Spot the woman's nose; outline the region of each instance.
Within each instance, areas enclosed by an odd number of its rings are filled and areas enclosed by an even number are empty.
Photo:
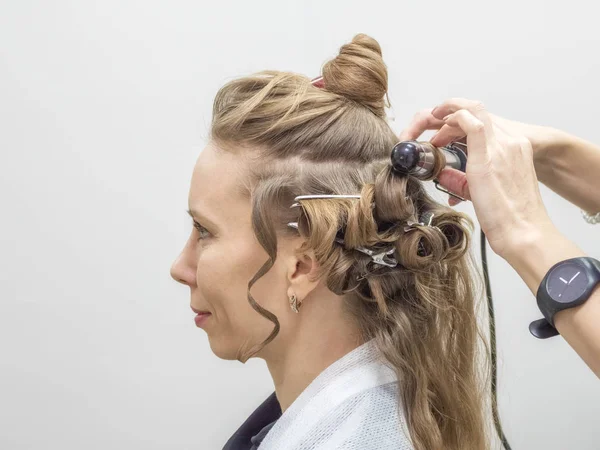
[[[186,254],[185,249],[177,258],[173,263],[170,270],[170,274],[173,279],[178,282],[190,286],[194,286],[196,274],[195,267],[189,263],[189,258]]]

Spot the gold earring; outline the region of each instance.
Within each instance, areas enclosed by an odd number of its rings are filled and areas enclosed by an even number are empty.
[[[289,299],[290,304],[291,308],[295,313],[299,313],[299,309],[301,306],[302,302],[298,302],[297,296],[294,293]]]

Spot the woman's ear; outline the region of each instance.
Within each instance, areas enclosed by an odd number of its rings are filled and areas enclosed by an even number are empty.
[[[319,282],[319,265],[312,249],[299,251],[304,240],[300,239],[295,239],[290,247],[290,251],[287,256],[286,265],[286,269],[289,286],[288,289],[288,298],[295,294],[299,301],[303,301],[317,286]]]

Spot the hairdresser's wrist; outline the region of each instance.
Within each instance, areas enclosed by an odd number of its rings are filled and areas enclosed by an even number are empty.
[[[534,227],[513,237],[500,256],[504,258],[517,272],[535,296],[542,280],[548,271],[554,264],[567,259],[586,255],[578,246],[563,235],[550,223],[540,226]]]
[[[532,292],[535,301],[538,288],[550,268],[557,263],[571,258],[587,256],[579,247],[556,230],[541,230],[537,233],[532,233],[525,239],[521,239],[521,244],[518,248],[513,247],[505,258],[518,273]],[[554,317],[554,325],[561,335],[595,373],[600,378],[600,332],[598,326],[598,320],[600,316],[600,290],[596,288],[588,300],[581,305],[558,312]]]
[[[555,176],[555,169],[560,163],[561,159],[567,154],[569,149],[574,145],[574,137],[567,133],[561,130],[549,127],[536,127],[536,132],[529,137],[533,150],[533,156],[536,173],[539,181],[545,184]]]

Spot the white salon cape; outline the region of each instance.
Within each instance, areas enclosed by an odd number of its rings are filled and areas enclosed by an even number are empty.
[[[387,365],[371,340],[358,347],[335,362],[323,371],[300,395],[283,414],[274,393],[258,408],[229,440],[222,450],[413,450],[403,414],[398,405],[398,382],[395,372]]]

